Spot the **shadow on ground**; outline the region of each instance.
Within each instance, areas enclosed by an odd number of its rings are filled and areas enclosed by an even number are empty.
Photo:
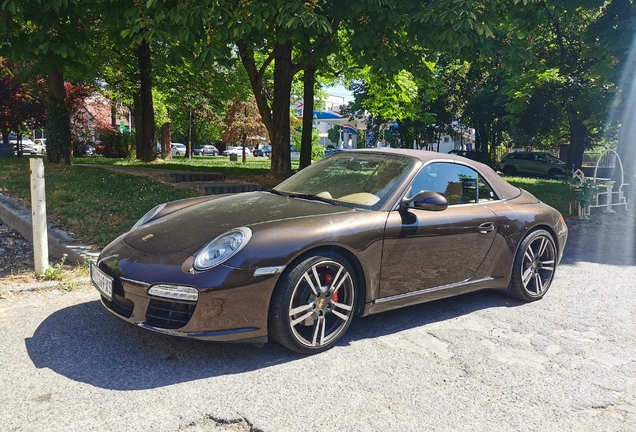
[[[96,300],[63,309],[47,317],[39,326],[32,337],[25,340],[26,348],[31,359],[37,368],[47,368],[70,379],[102,388],[116,390],[137,390],[154,388],[211,377],[243,373],[293,361],[301,361],[307,357],[295,354],[271,341],[262,348],[240,344],[221,344],[187,341],[154,334],[131,325],[113,316]],[[515,300],[494,292],[479,292],[402,309],[364,318],[355,318],[350,328],[338,345],[346,345],[354,341],[386,335],[436,322],[450,319],[482,309],[515,306],[521,304]]]

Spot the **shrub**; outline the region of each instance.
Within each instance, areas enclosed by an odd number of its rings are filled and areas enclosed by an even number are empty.
[[[135,134],[128,132],[107,132],[100,134],[100,139],[104,145],[104,149],[103,153],[104,157],[113,158],[136,158],[136,147]]]

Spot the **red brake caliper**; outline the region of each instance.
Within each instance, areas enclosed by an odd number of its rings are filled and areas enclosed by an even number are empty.
[[[325,283],[326,285],[330,285],[334,277],[329,274],[326,274],[325,277]],[[333,301],[336,302],[338,301],[338,292],[334,292],[332,296]]]

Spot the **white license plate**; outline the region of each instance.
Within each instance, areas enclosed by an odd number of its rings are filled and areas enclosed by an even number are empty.
[[[105,297],[110,301],[112,301],[113,278],[107,275],[102,271],[98,268],[91,262],[90,269],[91,280],[95,286],[100,292]]]

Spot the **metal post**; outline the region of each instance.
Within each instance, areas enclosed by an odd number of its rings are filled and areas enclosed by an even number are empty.
[[[46,216],[46,208],[45,185],[43,156],[37,157],[30,157],[30,173],[31,195],[33,240],[34,252],[35,274],[41,274],[49,267],[48,258],[48,240]]]
[[[614,213],[613,208],[612,210],[613,192],[613,186],[615,182],[616,181],[608,181],[606,182],[607,190],[607,210],[606,208],[607,213]]]

